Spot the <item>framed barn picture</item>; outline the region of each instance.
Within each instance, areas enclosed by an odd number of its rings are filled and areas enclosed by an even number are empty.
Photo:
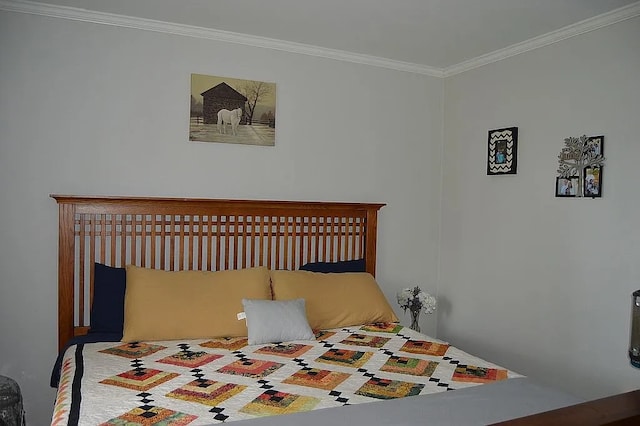
[[[252,145],[275,146],[276,120],[276,84],[266,82],[225,77],[196,74],[191,74],[190,113],[189,140],[196,142],[215,142]]]
[[[517,168],[518,127],[512,127],[493,130],[488,131],[488,146],[487,175],[516,174]]]

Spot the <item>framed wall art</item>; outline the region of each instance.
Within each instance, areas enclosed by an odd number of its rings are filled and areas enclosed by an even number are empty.
[[[602,196],[602,166],[596,166],[594,167],[588,167],[584,169],[584,197],[589,197],[593,198]]]
[[[601,163],[600,165],[587,166],[584,170],[584,190],[583,188],[584,197],[589,197],[593,198],[602,196],[602,171],[603,167]],[[601,136],[593,136],[588,138],[587,143],[587,149],[593,158],[598,158],[599,155],[604,160],[604,136],[600,135]]]
[[[487,175],[516,174],[517,170],[518,127],[512,127],[493,130],[488,131],[488,147],[487,170]]]
[[[579,176],[572,176],[568,177],[556,177],[556,189],[555,193],[556,197],[575,197],[578,192],[579,182]]]
[[[200,142],[215,142],[254,145],[275,146],[276,100],[276,84],[266,82],[225,77],[196,74],[191,74],[189,140]]]
[[[593,136],[589,137],[584,135],[579,137],[569,137],[564,140],[565,145],[558,156],[559,167],[557,171],[559,176],[556,179],[556,183],[561,180],[577,177],[576,197],[594,198],[602,196],[602,174],[604,161],[603,150],[604,136]],[[556,187],[556,196],[558,196],[558,190]]]

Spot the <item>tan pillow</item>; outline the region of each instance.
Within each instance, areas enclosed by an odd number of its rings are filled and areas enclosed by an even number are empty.
[[[314,330],[334,328],[379,322],[398,322],[397,318],[373,276],[367,273],[318,273],[303,271],[286,271],[271,271],[271,283],[274,300],[287,300],[301,298],[305,299],[308,320],[310,325]]]
[[[126,269],[126,286],[124,316],[123,342],[158,340],[167,340],[243,336],[247,336],[246,321],[237,319],[237,314],[243,311],[242,298],[271,300],[268,269],[264,268],[255,268],[214,272],[202,271],[186,271],[172,272],[144,268],[128,265]]]

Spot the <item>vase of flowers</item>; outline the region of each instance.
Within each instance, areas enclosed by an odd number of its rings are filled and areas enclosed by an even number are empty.
[[[411,316],[411,324],[410,328],[418,332],[420,332],[419,320],[420,314],[423,311],[428,314],[432,314],[435,310],[437,306],[437,302],[435,298],[428,293],[424,292],[417,286],[410,288],[406,288],[397,293],[397,302],[403,309],[405,313],[409,309]]]

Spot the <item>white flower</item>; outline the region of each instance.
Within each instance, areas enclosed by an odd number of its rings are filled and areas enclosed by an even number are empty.
[[[412,312],[423,310],[430,315],[436,310],[437,304],[436,298],[423,291],[418,286],[411,288],[405,288],[397,293],[397,303],[406,311],[408,309]]]
[[[430,295],[425,293],[424,292],[425,298],[425,299],[422,303],[424,311],[429,314],[433,313],[436,310],[437,304],[436,298]]]
[[[402,306],[406,305],[411,301],[413,297],[413,290],[408,288],[401,291],[397,293],[397,299],[398,303]]]

